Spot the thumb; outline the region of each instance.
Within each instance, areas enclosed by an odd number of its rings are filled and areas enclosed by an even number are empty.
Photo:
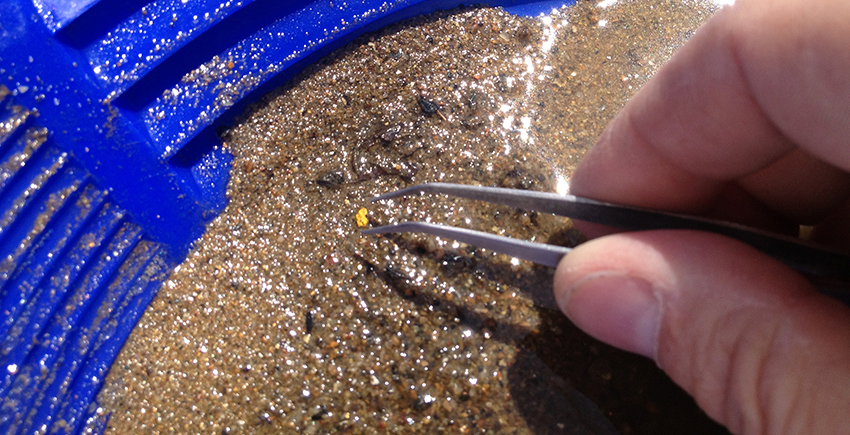
[[[850,309],[814,291],[805,278],[746,245],[717,235],[688,231],[651,231],[602,237],[579,246],[560,263],[554,280],[555,296],[562,310],[575,324],[597,338],[618,347],[653,358],[674,381],[695,397],[698,404],[712,417],[737,434],[808,434],[845,433],[848,427],[846,411],[850,408]]]

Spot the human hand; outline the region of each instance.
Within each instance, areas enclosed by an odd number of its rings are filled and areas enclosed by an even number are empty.
[[[796,235],[800,224],[816,225],[811,237],[841,248],[850,248],[850,17],[850,2],[843,0],[798,0],[741,1],[718,12],[633,98],[608,127],[572,177],[572,194],[608,201],[716,217]],[[850,419],[850,308],[817,293],[804,277],[750,247],[721,236],[690,231],[653,231],[610,235],[580,245],[560,263],[555,279],[555,295],[563,311],[582,329],[608,343],[652,358],[714,418],[739,434],[847,433]],[[579,222],[580,229],[590,236],[602,235],[606,229]]]

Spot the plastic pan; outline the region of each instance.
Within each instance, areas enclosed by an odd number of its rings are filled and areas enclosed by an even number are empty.
[[[77,433],[96,409],[94,399],[118,351],[173,266],[179,263],[210,220],[225,207],[230,158],[219,142],[215,131],[264,93],[284,83],[302,67],[365,32],[414,15],[459,6],[460,0],[337,1],[223,0],[5,0],[0,3],[0,401],[0,433]],[[528,15],[537,14],[571,1],[498,0],[486,2]]]

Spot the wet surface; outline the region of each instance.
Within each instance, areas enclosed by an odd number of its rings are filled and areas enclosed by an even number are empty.
[[[552,270],[465,245],[422,235],[360,236],[360,229],[406,220],[429,220],[542,242],[573,245],[582,240],[567,219],[470,201],[428,195],[369,204],[370,197],[415,183],[441,181],[563,192],[572,169],[624,102],[715,9],[706,2],[653,0],[611,5],[586,3],[536,20],[514,17],[498,9],[464,9],[419,18],[364,37],[308,69],[292,82],[255,105],[222,139],[235,158],[228,192],[231,203],[162,288],[114,365],[100,398],[112,433],[388,433],[711,433],[723,433],[648,360],[618,351],[583,335],[560,314],[551,296]]]

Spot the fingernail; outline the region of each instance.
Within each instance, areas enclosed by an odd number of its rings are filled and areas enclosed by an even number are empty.
[[[652,358],[655,354],[660,318],[660,301],[653,291],[651,284],[645,280],[616,273],[596,273],[577,281],[558,301],[563,312],[580,328],[592,336],[616,347]]]

